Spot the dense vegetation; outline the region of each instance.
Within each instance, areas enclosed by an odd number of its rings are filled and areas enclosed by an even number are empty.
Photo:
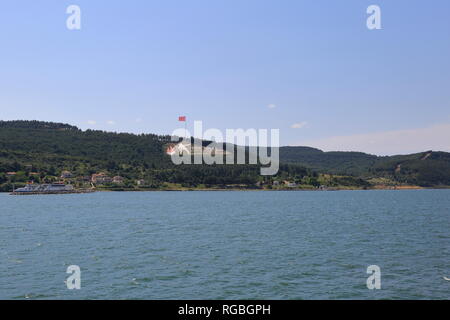
[[[371,181],[376,181],[376,177],[385,179],[377,181],[389,181],[394,184],[398,183],[430,187],[450,186],[450,153],[426,151],[422,153],[384,157],[380,157],[358,152],[324,152],[318,149],[303,147],[284,147],[280,149],[280,155],[281,161],[299,164],[319,172],[355,176]]]
[[[339,174],[360,175],[368,171],[377,161],[379,157],[359,152],[324,152],[318,149],[307,147],[282,147],[280,150],[280,157],[283,162],[300,164],[317,171],[329,173]]]
[[[433,152],[429,151],[423,153],[401,156],[385,157],[376,162],[371,170],[372,173],[377,176],[390,177],[399,182],[427,187],[440,186],[450,186],[450,153],[440,152]]]
[[[278,175],[274,177],[260,177],[258,165],[174,165],[164,151],[171,137],[151,134],[143,134],[139,135],[88,130],[84,131],[67,124],[32,121],[0,121],[0,191],[10,191],[13,183],[18,184],[29,181],[44,182],[57,181],[64,170],[70,171],[76,178],[74,182],[86,183],[91,175],[95,173],[104,172],[111,176],[122,176],[125,180],[123,188],[135,188],[137,179],[143,181],[143,187],[154,189],[164,189],[171,185],[187,188],[231,187],[235,186],[253,188],[261,185],[271,189],[274,185],[274,181],[282,182],[288,181],[301,186],[316,187],[323,185],[331,187],[347,187],[368,188],[377,185],[393,186],[403,184],[415,185],[429,187],[450,185],[450,154],[443,152],[427,152],[405,156],[381,157],[358,152],[324,152],[317,149],[305,147],[280,147],[280,159],[282,163]],[[112,189],[121,189],[116,186],[110,185]],[[13,171],[14,175],[6,174]]]
[[[43,182],[57,181],[64,170],[70,171],[75,177],[84,177],[84,183],[92,174],[104,172],[111,176],[122,176],[125,180],[125,187],[136,186],[136,180],[143,180],[143,186],[150,188],[159,189],[168,184],[179,184],[184,187],[227,187],[227,185],[238,185],[242,187],[255,187],[257,183],[271,183],[272,179],[259,176],[260,169],[259,165],[187,165],[175,166],[164,151],[166,145],[171,142],[170,137],[147,134],[138,135],[88,130],[82,131],[75,127],[64,124],[29,121],[0,121],[0,184],[3,191],[10,190],[13,183],[24,183],[28,181]],[[298,164],[283,165],[277,178],[287,178],[299,181],[303,179],[314,182],[314,173]],[[8,176],[7,172],[15,172],[15,176]]]

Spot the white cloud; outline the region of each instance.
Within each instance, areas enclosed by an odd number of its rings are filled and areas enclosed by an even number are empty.
[[[89,120],[88,119],[87,124],[92,125],[96,125],[97,122],[94,120]]]
[[[273,109],[277,107],[278,106],[274,104],[270,104],[267,106],[269,109]]]
[[[318,148],[327,151],[359,151],[379,155],[390,155],[416,153],[430,150],[437,151],[445,151],[450,152],[450,123],[433,125],[429,127],[403,130],[390,131],[351,135],[347,136],[337,136],[321,139],[304,141],[296,145],[305,145]]]
[[[115,125],[116,123],[116,122],[112,120],[108,120],[107,123],[109,125]]]
[[[291,128],[295,129],[299,129],[304,128],[307,124],[307,122],[306,121],[302,121],[304,122],[296,123],[292,124],[291,127]]]

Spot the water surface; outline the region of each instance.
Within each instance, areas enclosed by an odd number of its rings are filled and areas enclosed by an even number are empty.
[[[450,295],[450,282],[443,280],[444,276],[450,277],[450,190],[406,190],[398,191],[280,192],[165,192],[103,193],[76,195],[23,196],[15,197],[0,193],[0,299],[448,299]],[[68,276],[65,271],[70,264],[81,267],[82,290],[68,290],[64,282]],[[368,290],[366,284],[368,265],[378,265],[381,269],[382,290]]]

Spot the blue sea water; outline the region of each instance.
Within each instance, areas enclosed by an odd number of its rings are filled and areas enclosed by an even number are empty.
[[[0,195],[0,299],[450,299],[450,282],[442,278],[450,275],[450,190],[406,190],[400,191],[277,192],[167,192],[101,193],[73,195],[21,196]],[[68,265],[78,265],[81,269],[81,290],[68,290],[65,283]],[[367,269],[372,264],[381,268],[381,290],[369,290],[366,285]]]

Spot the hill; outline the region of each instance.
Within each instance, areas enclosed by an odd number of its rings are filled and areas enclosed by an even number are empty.
[[[373,175],[385,177],[390,177],[402,183],[413,184],[427,187],[450,186],[450,153],[429,151],[427,152],[401,156],[385,157],[378,159],[370,171]]]
[[[356,176],[371,181],[376,181],[381,178],[394,183],[402,183],[427,187],[450,186],[450,153],[428,151],[421,153],[407,155],[389,156],[380,157],[359,152],[324,152],[317,149],[306,147],[282,147],[280,150],[280,158],[283,162],[299,164],[321,173],[341,174],[345,175]]]
[[[88,182],[92,174],[105,173],[110,177],[119,176],[125,180],[121,188],[136,187],[137,180],[142,187],[158,189],[165,188],[175,184],[177,188],[214,187],[255,187],[257,183],[269,183],[271,178],[260,177],[259,165],[186,165],[176,166],[164,152],[166,145],[171,142],[170,136],[160,136],[152,134],[143,134],[139,135],[89,130],[83,131],[76,127],[65,124],[33,121],[0,121],[0,185],[3,184],[3,191],[12,189],[12,183],[24,183],[28,181],[45,182],[57,181],[64,171],[69,171],[76,179],[74,183]],[[283,165],[278,175],[279,179],[302,179],[315,174],[298,164]],[[106,186],[119,188],[107,181]]]
[[[359,152],[324,152],[318,149],[307,147],[280,147],[280,158],[282,162],[289,163],[294,163],[303,165],[316,171],[328,173],[353,175],[357,176],[367,172],[377,161],[379,157]]]
[[[140,134],[117,133],[91,130],[83,131],[69,124],[34,121],[0,121],[0,190],[8,190],[12,188],[11,183],[15,183],[57,181],[64,171],[68,171],[76,178],[72,183],[87,183],[93,174],[104,172],[111,177],[120,176],[125,180],[121,186],[105,183],[110,189],[136,188],[136,181],[140,181],[141,188],[164,189],[176,184],[178,188],[217,187],[223,188],[236,186],[253,188],[259,186],[273,187],[275,181],[281,182],[286,181],[305,187],[316,187],[322,184],[331,187],[366,188],[379,186],[414,185],[426,187],[450,186],[450,153],[428,151],[410,155],[380,157],[359,152],[324,152],[315,148],[303,147],[280,147],[280,171],[276,177],[260,177],[258,165],[189,165],[175,166],[164,152],[166,145],[171,142],[169,135]]]

